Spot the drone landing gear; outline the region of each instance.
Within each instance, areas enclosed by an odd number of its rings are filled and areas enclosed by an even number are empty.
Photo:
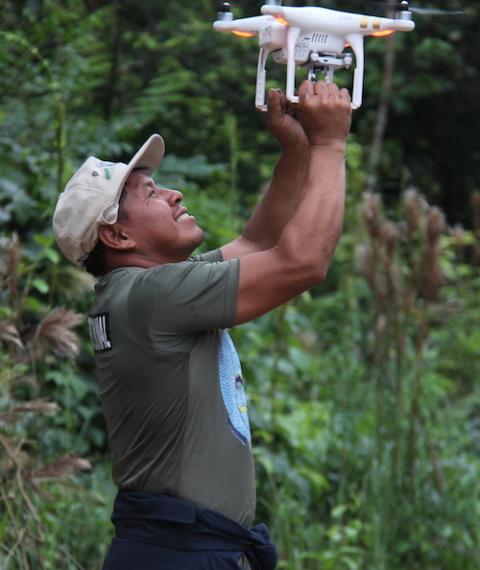
[[[330,84],[333,80],[334,73],[337,69],[348,68],[352,65],[353,59],[351,53],[343,53],[337,56],[329,54],[323,54],[316,52],[312,52],[309,57],[309,60],[303,65],[308,67],[308,79],[312,81],[317,81],[317,73],[323,74],[326,82]],[[273,50],[266,47],[262,47],[259,52],[259,56],[257,68],[257,77],[255,103],[257,109],[263,111],[268,110],[265,101],[266,75],[266,65],[267,57]],[[291,75],[289,81],[289,67],[287,61],[287,81],[286,92],[288,100],[294,103],[298,103],[298,96],[294,94],[295,74],[295,60],[291,65]],[[361,67],[359,73],[357,69],[354,77],[361,80],[363,76],[363,67]],[[361,94],[359,100],[352,104],[353,109],[361,105]],[[296,40],[295,36],[292,41],[292,45]],[[355,38],[351,38],[350,44],[353,42]],[[359,58],[356,58],[358,68]],[[360,64],[363,65],[362,61],[360,58]]]
[[[309,66],[307,77],[307,79],[313,82],[317,81],[317,73],[319,72],[324,75],[324,79],[327,83],[331,83],[333,80],[334,73],[337,69],[348,68],[352,65],[353,59],[350,53],[343,54],[339,56],[333,56],[320,54],[316,52],[312,52],[310,55]]]

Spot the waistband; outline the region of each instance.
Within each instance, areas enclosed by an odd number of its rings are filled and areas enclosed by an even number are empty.
[[[126,536],[175,550],[190,551],[206,551],[223,550],[243,552],[247,558],[252,570],[274,570],[277,562],[277,551],[269,535],[267,526],[261,523],[249,529],[213,510],[199,507],[192,502],[162,494],[128,491],[119,491],[115,500],[112,518],[118,536]]]

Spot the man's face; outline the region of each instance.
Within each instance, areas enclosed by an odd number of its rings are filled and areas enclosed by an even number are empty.
[[[195,218],[187,213],[187,209],[180,203],[183,197],[181,192],[163,187],[157,185],[152,178],[142,171],[131,173],[127,181],[122,195],[121,204],[124,215],[120,223],[126,230],[128,236],[136,242],[136,253],[155,263],[175,262],[186,260],[203,239],[203,231],[196,223]]]

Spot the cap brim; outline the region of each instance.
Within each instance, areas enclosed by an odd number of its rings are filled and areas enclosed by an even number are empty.
[[[137,152],[129,163],[128,165],[130,172],[135,168],[144,168],[150,171],[150,175],[161,164],[165,151],[165,146],[163,138],[158,134],[152,134],[149,138]]]
[[[152,134],[137,152],[128,164],[121,180],[120,180],[117,198],[117,203],[120,198],[125,183],[128,177],[134,169],[139,168],[145,169],[150,175],[155,171],[162,162],[165,152],[165,144],[163,138],[158,134]]]

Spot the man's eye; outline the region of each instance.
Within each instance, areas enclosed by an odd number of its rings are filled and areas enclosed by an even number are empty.
[[[149,197],[153,197],[151,196],[156,197],[157,195],[157,194],[156,190],[151,190],[149,194]]]

